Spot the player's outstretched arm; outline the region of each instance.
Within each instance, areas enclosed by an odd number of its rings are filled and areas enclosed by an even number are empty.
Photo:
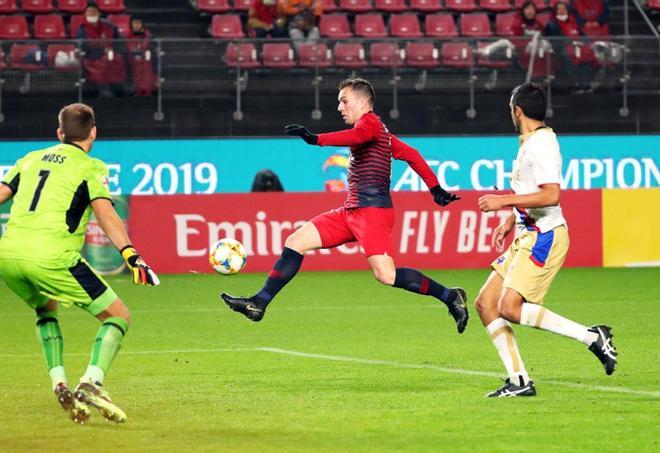
[[[14,193],[10,187],[8,185],[4,184],[0,184],[0,205],[4,203],[13,197]]]
[[[357,122],[354,128],[341,131],[318,134],[314,134],[305,127],[301,125],[295,124],[285,126],[284,131],[284,135],[299,136],[308,144],[322,146],[359,146],[374,140],[378,133],[380,127],[378,123],[367,120],[361,120]]]
[[[122,220],[117,214],[110,200],[102,198],[91,201],[92,208],[99,224],[112,243],[120,252],[132,274],[134,284],[139,284],[153,286],[160,284],[158,276],[143,260],[132,245]]]
[[[540,185],[540,190],[534,193],[519,195],[515,194],[503,195],[488,194],[480,197],[478,201],[480,209],[484,212],[495,211],[506,207],[525,208],[537,208],[541,207],[554,206],[559,204],[561,191],[559,184],[552,184]]]
[[[455,194],[451,194],[441,187],[437,177],[421,155],[416,149],[411,147],[392,134],[391,139],[391,148],[393,157],[398,160],[405,160],[410,166],[424,181],[433,196],[435,202],[441,206],[445,206],[452,202],[461,199]]]

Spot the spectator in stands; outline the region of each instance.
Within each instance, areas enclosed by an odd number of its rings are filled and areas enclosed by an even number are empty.
[[[570,8],[575,17],[577,23],[581,30],[599,28],[602,26],[607,26],[609,21],[609,15],[610,9],[608,0],[571,0],[570,4]]]
[[[279,0],[278,8],[281,14],[282,14],[289,19],[292,19],[296,16],[309,10],[317,20],[322,14],[322,4],[321,0]]]
[[[512,30],[516,36],[531,36],[536,32],[542,32],[543,28],[542,24],[537,17],[537,7],[533,1],[526,1],[522,6],[512,25]]]
[[[307,10],[295,16],[291,21],[289,28],[289,34],[294,46],[298,51],[302,44],[314,44],[319,40],[320,36],[319,28],[314,24],[314,17],[311,11]]]
[[[248,26],[254,33],[257,38],[265,38],[269,36],[273,38],[281,38],[288,37],[288,33],[286,29],[286,19],[283,13],[278,10],[277,0],[253,0],[248,13]]]
[[[156,57],[151,50],[151,33],[145,28],[141,18],[133,16],[130,23],[131,27],[127,35],[127,40],[126,44],[128,59],[128,64],[133,84],[135,96],[152,96],[157,87]]]
[[[126,70],[124,61],[125,49],[124,42],[120,40],[117,28],[109,22],[100,18],[100,10],[97,4],[89,3],[85,10],[85,20],[76,33],[76,38],[83,40],[82,47],[84,54],[82,64],[87,80],[98,88],[100,97],[113,97],[117,91],[124,90],[122,86],[126,78]]]

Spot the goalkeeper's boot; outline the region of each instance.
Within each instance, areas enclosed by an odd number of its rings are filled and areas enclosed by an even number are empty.
[[[603,325],[597,325],[588,329],[588,330],[597,334],[598,338],[588,348],[600,361],[603,364],[606,374],[610,375],[614,372],[618,354],[612,341],[613,335],[611,332],[611,327]]]
[[[266,304],[259,298],[256,295],[248,298],[244,297],[234,297],[226,293],[222,293],[221,297],[228,307],[237,312],[241,313],[253,322],[257,322],[261,320],[265,314]]]
[[[103,416],[106,420],[118,423],[122,423],[126,421],[127,417],[123,410],[114,404],[107,392],[103,389],[101,385],[88,382],[81,382],[77,387],[75,391],[75,398],[79,401],[85,404],[96,408]]]
[[[75,398],[73,392],[63,383],[59,383],[54,390],[56,396],[59,403],[64,410],[67,411],[72,421],[83,425],[90,417],[90,412],[87,406]]]
[[[455,291],[456,295],[455,299],[451,302],[446,303],[448,307],[450,316],[452,316],[456,323],[458,334],[462,333],[465,329],[467,325],[469,317],[467,305],[467,294],[464,289],[456,287],[457,288],[450,288]]]
[[[533,381],[529,381],[523,385],[517,385],[513,383],[507,378],[504,385],[496,391],[490,392],[485,396],[494,398],[515,397],[529,397],[536,396],[536,390]]]

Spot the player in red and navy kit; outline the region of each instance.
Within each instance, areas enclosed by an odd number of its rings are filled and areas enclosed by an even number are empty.
[[[370,82],[356,77],[341,82],[338,109],[347,125],[353,125],[353,129],[316,135],[300,125],[288,125],[283,132],[287,135],[299,136],[308,144],[322,146],[350,146],[351,157],[348,172],[348,196],[344,206],[318,215],[288,237],[281,256],[272,269],[262,289],[252,297],[234,297],[222,292],[221,297],[230,308],[243,314],[253,321],[262,320],[267,306],[281,289],[293,278],[300,268],[305,251],[322,248],[331,248],[356,240],[364,250],[375,277],[381,283],[439,299],[446,304],[457,325],[458,332],[462,333],[467,325],[468,317],[466,292],[461,288],[448,288],[411,268],[396,268],[392,258],[393,252],[392,230],[394,221],[394,213],[390,191],[391,158],[404,160],[420,175],[430,190],[437,204],[444,206],[460,198],[441,188],[435,175],[418,151],[407,145],[391,134],[381,120],[373,111],[375,94]]]

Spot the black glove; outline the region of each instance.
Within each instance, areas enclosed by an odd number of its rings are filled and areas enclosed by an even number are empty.
[[[445,190],[439,185],[429,189],[434,198],[434,201],[439,205],[443,207],[454,201],[461,200],[456,194],[451,194]]]
[[[306,127],[301,125],[294,124],[290,125],[286,125],[284,128],[284,135],[298,136],[302,138],[305,142],[311,145],[317,145],[318,141],[318,136],[309,131]]]

